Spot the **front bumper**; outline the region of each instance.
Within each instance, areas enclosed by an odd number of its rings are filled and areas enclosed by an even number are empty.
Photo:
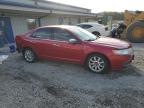
[[[127,61],[123,63],[123,68],[128,67],[132,61],[133,59],[134,61],[134,55],[132,55],[130,59]]]
[[[116,55],[112,57],[111,60],[111,66],[112,70],[120,70],[128,66],[129,65],[131,65],[129,64],[133,61],[131,60],[134,60],[134,55],[126,55],[124,56]]]

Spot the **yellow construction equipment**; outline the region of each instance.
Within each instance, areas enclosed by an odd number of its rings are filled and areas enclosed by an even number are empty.
[[[144,11],[130,11],[126,10],[124,14],[125,23],[127,27],[126,34],[127,37],[131,42],[142,43],[144,42]]]

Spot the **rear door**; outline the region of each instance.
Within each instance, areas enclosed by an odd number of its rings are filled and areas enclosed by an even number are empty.
[[[64,29],[58,28],[54,28],[53,31],[53,39],[52,43],[53,47],[54,50],[52,50],[53,56],[54,57],[58,59],[67,60],[69,61],[80,62],[84,55],[83,50],[83,45],[79,43],[80,44],[71,44],[68,42],[70,38],[71,39],[76,39],[76,37],[70,32]]]
[[[34,32],[33,33],[30,37],[30,40],[32,44],[31,44],[33,49],[34,49],[38,56],[44,58],[46,58],[52,56],[51,50],[53,50],[51,42],[52,36],[52,29],[50,28],[42,28],[38,29]]]

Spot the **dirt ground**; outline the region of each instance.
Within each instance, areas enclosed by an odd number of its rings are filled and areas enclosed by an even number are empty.
[[[66,63],[50,61],[41,61],[31,64],[25,62],[20,54],[15,53],[10,55],[8,59],[0,66],[0,108],[144,108],[144,44],[133,44],[135,53],[135,59],[130,66],[125,69],[121,71],[114,71],[110,74],[106,74],[102,75],[93,73],[86,70],[82,67],[74,64],[70,64]]]

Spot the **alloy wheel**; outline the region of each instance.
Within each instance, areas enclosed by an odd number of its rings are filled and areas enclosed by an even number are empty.
[[[31,50],[27,49],[26,49],[24,53],[24,57],[27,62],[33,62],[35,57],[34,58],[34,54]]]
[[[95,72],[98,73],[104,70],[105,66],[105,64],[104,60],[100,57],[96,56],[92,56],[89,60],[88,64],[90,69]]]

